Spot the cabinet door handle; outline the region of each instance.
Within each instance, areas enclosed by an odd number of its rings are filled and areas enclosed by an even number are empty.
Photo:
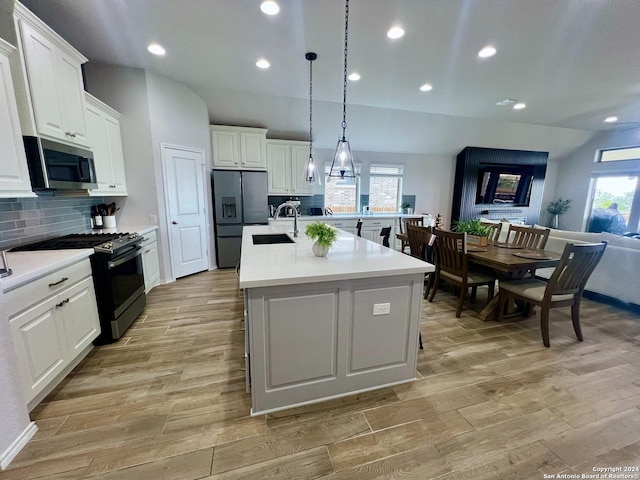
[[[57,308],[64,306],[64,304],[68,303],[71,300],[68,298],[64,300],[63,300],[57,304],[56,305]]]
[[[174,225],[178,225],[178,222],[176,221],[172,221],[173,226]]]
[[[63,283],[64,282],[68,280],[68,277],[63,277],[62,279],[57,282],[53,283],[49,283],[48,285],[49,287],[53,287]]]
[[[73,136],[72,133],[73,132],[65,132],[65,135],[68,136]]]
[[[144,251],[145,254],[150,252],[150,250],[148,249]]]

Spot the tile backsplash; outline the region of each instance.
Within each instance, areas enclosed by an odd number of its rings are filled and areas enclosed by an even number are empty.
[[[17,245],[34,242],[48,238],[85,231],[91,229],[91,206],[103,203],[103,199],[99,197],[69,197],[43,196],[35,198],[12,198],[0,199],[0,249],[6,249]]]

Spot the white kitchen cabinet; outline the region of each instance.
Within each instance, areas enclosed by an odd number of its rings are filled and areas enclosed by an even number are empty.
[[[267,140],[266,157],[267,157],[268,191],[268,195],[286,195],[307,196],[313,194],[313,185],[304,181],[304,171],[308,158],[308,143],[304,142],[297,142],[278,140]]]
[[[266,153],[265,149],[266,135],[267,130],[258,128],[228,126],[220,125],[211,125],[212,157],[213,168],[244,170],[266,170]]]
[[[0,198],[15,197],[31,197],[36,195],[32,192],[22,136],[9,61],[9,57],[15,48],[0,38]]]
[[[157,239],[156,232],[155,231],[144,234],[144,239],[142,243],[142,256],[143,270],[145,282],[145,293],[147,293],[153,288],[159,284],[160,273],[159,262],[159,258],[157,246]]]
[[[15,60],[14,83],[17,92],[20,118],[23,135],[36,135],[84,147],[88,147],[85,116],[85,100],[81,65],[88,60],[21,4],[16,2],[14,12],[15,25],[18,38],[18,53]]]
[[[89,94],[85,92],[86,103],[87,134],[90,148],[93,152],[98,188],[88,192],[93,196],[126,196],[127,192],[125,176],[125,170],[120,127],[120,114],[105,104]]]
[[[86,355],[92,347],[91,342],[101,333],[95,294],[89,258],[59,270],[7,292],[6,299],[9,312],[9,322],[25,396],[31,409],[47,395],[63,377],[71,371]]]

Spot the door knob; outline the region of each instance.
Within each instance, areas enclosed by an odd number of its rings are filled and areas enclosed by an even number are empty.
[[[179,223],[176,221],[172,221],[172,224],[176,225]]]

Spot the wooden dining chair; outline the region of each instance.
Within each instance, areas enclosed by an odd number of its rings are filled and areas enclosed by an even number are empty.
[[[501,232],[502,226],[501,222],[497,223],[487,222],[480,222],[481,225],[487,227],[491,229],[488,238],[489,243],[497,243]]]
[[[435,230],[435,277],[428,301],[432,302],[441,281],[445,281],[459,287],[458,303],[455,317],[460,317],[464,301],[469,287],[488,285],[488,302],[493,298],[496,276],[480,272],[470,272],[466,252],[466,233],[462,233],[439,230]]]
[[[424,223],[423,217],[400,217],[400,233],[408,236],[408,230],[407,225],[417,225],[423,227]],[[409,242],[402,237],[401,251],[405,252],[406,247],[410,246]]]
[[[506,241],[514,245],[520,245],[526,248],[537,249],[544,249],[548,240],[550,232],[549,228],[544,229],[538,228],[527,227],[519,225],[510,224]]]
[[[361,231],[362,229],[363,221],[362,219],[358,219],[357,221],[356,228],[357,236],[362,237]]]
[[[429,245],[432,237],[433,227],[425,227],[413,224],[407,224],[406,228],[410,246],[410,254],[418,259],[432,263],[432,256],[430,253],[432,249]],[[423,298],[427,299],[433,280],[432,273],[426,273],[424,279],[424,289]],[[421,333],[419,333],[419,347],[422,351],[423,347]]]
[[[499,282],[499,298],[498,321],[502,320],[504,307],[513,299],[518,299],[527,303],[540,306],[540,324],[542,337],[545,347],[550,347],[549,332],[549,312],[551,308],[571,306],[571,314],[573,326],[577,338],[581,343],[583,339],[580,325],[579,312],[582,295],[587,281],[599,262],[605,250],[607,242],[596,244],[577,244],[567,243],[561,258],[548,282],[532,278]]]

